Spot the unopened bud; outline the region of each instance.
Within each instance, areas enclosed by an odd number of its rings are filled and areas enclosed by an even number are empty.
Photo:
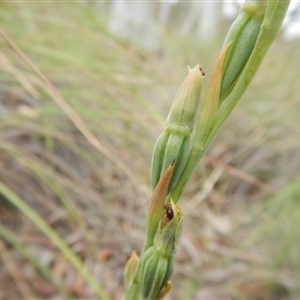
[[[166,121],[164,132],[160,136],[157,141],[154,150],[151,169],[151,180],[153,189],[154,189],[163,173],[173,160],[175,159],[176,163],[170,185],[169,192],[173,189],[185,165],[189,155],[190,147],[190,136],[193,130],[194,123],[198,107],[202,84],[203,71],[202,71],[197,64],[196,68],[190,69],[186,77],[177,92]]]
[[[154,244],[155,248],[163,255],[168,256],[174,256],[176,249],[181,233],[183,214],[181,209],[179,205],[174,203],[172,199],[170,200],[172,201],[164,206],[166,211],[162,218],[155,237]]]
[[[143,299],[151,300],[156,299],[164,287],[166,283],[165,277],[168,272],[169,258],[163,256],[155,250],[154,245],[145,252],[143,256],[142,267],[142,291]]]
[[[220,99],[220,103],[225,99],[233,88],[236,81],[246,65],[251,55],[258,37],[263,19],[266,3],[262,1],[246,1],[241,7],[238,16],[231,26],[223,44],[224,46],[231,42],[232,44],[227,54],[225,62],[225,67],[223,72],[223,76]]]
[[[137,252],[133,251],[127,261],[125,266],[124,275],[124,287],[125,293],[128,291],[131,286],[133,280],[135,276],[139,262],[139,256],[135,253]]]
[[[178,204],[175,204],[171,199],[171,203],[165,204],[165,213],[162,218],[159,226],[157,230],[153,246],[147,249],[142,258],[141,264],[142,272],[142,291],[144,299],[155,299],[160,297],[163,293],[168,291],[168,282],[173,272],[174,257],[181,232],[181,226],[183,215],[181,210]]]
[[[201,91],[202,84],[203,72],[198,65],[192,69],[188,68],[188,73],[183,82],[179,88],[176,94],[169,113],[166,122],[166,127],[171,127],[171,128],[180,132],[181,130],[185,135],[185,131],[192,132],[193,128]]]

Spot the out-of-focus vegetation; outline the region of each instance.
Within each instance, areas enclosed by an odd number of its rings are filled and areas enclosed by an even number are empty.
[[[112,299],[119,299],[122,294],[122,277],[126,254],[133,250],[140,251],[144,241],[145,211],[151,193],[149,171],[153,145],[159,133],[176,90],[185,75],[187,63],[193,66],[199,63],[208,74],[219,50],[190,36],[181,37],[174,32],[166,33],[161,51],[149,52],[140,50],[129,43],[118,41],[107,32],[105,20],[100,11],[85,5],[53,2],[35,3],[1,3],[0,26],[15,43],[54,85],[71,108],[81,119],[71,118],[41,79],[4,40],[0,38],[0,154],[1,158],[0,179],[1,198],[0,203],[0,299],[35,298],[51,299],[71,296],[77,298],[95,298],[91,276]],[[300,120],[299,79],[298,75],[299,41],[286,42],[281,37],[272,47],[254,81],[237,108],[223,127],[189,186],[181,202],[185,217],[183,233],[178,252],[176,272],[173,277],[173,289],[168,299],[297,299],[300,292],[300,235],[298,227],[300,210]],[[82,133],[83,123],[97,138],[101,144],[96,149]],[[89,277],[81,268],[84,264],[89,271]],[[63,249],[57,239],[69,247]],[[74,253],[80,264],[74,263]]]

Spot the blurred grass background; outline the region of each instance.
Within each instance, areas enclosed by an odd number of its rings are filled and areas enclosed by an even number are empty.
[[[54,85],[74,112],[78,114],[86,126],[97,138],[101,145],[96,149],[79,129],[81,123],[71,118],[57,102],[46,84],[1,37],[0,42],[0,198],[0,299],[60,299],[70,298],[91,299],[105,291],[113,300],[122,297],[122,274],[127,254],[134,250],[140,251],[144,240],[144,221],[147,204],[151,194],[149,175],[152,150],[156,139],[161,131],[175,92],[186,74],[186,65],[194,66],[199,63],[208,75],[224,38],[222,34],[210,43],[203,43],[191,35],[181,36],[172,28],[165,32],[160,51],[143,50],[128,42],[118,40],[108,33],[106,10],[94,10],[94,6],[48,2],[36,3],[0,3],[0,26],[4,31]],[[177,256],[172,291],[166,299],[297,299],[300,292],[300,179],[299,58],[299,40],[286,41],[280,36],[270,50],[252,84],[240,103],[221,130],[191,182],[181,202],[185,217],[183,233]],[[92,288],[95,281],[100,284],[100,292]],[[88,277],[83,266],[89,271]]]

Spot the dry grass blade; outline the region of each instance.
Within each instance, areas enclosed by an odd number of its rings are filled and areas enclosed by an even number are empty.
[[[31,248],[32,244],[27,246],[22,240],[21,242],[20,236],[16,236],[13,232],[7,229],[0,223],[0,239],[4,241],[9,245],[15,249],[16,249],[19,254],[24,258],[29,261],[39,273],[41,275],[49,280],[61,293],[65,299],[69,299],[70,295],[66,287],[62,281],[60,277],[58,277],[53,271],[52,273],[51,267],[44,264],[40,262],[35,252],[33,252]],[[0,292],[0,299],[4,299],[3,298]],[[26,271],[26,268],[23,268],[22,271]],[[20,275],[20,269],[18,273]],[[5,280],[4,283],[5,285]]]
[[[74,252],[70,248],[67,244],[47,222],[34,210],[22,199],[9,188],[4,184],[0,180],[0,193],[4,195],[6,198],[35,224],[37,228],[39,228],[64,255],[77,271],[82,275],[85,280],[93,289],[98,297],[101,298],[109,299],[109,298],[104,290],[97,280],[87,268],[86,266]]]
[[[133,178],[133,174],[129,168],[120,160],[116,156],[112,154],[112,151],[103,146],[100,142],[90,130],[84,122],[76,112],[72,109],[52,83],[48,79],[36,66],[18,47],[6,34],[1,28],[0,30],[0,34],[5,41],[9,44],[24,61],[42,80],[46,85],[50,92],[50,94],[54,100],[62,109],[87,140],[100,152],[107,158],[118,166],[129,178]]]
[[[34,87],[26,77],[26,76],[23,75],[0,50],[0,62],[4,69],[15,76],[15,77],[29,94],[36,99],[38,99],[40,98],[40,94]]]
[[[21,276],[17,266],[14,261],[9,252],[6,248],[2,241],[0,239],[0,258],[1,256],[3,262],[14,281],[24,300],[25,299],[33,299],[34,297],[30,289]]]
[[[223,166],[218,166],[211,174],[210,176],[205,182],[201,191],[195,195],[193,197],[186,205],[185,211],[185,215],[188,215],[192,213],[205,199],[207,199],[212,192],[215,185],[223,173],[224,169]]]
[[[217,159],[211,158],[213,157],[206,156],[205,158],[206,162],[214,167],[218,166],[223,167],[226,172],[238,178],[256,186],[268,192],[274,192],[274,188],[269,184],[265,182],[235,168],[228,164],[226,164]]]

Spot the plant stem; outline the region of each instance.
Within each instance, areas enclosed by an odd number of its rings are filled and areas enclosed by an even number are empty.
[[[205,140],[195,140],[191,150],[190,155],[183,171],[175,187],[171,193],[172,198],[176,203],[181,196],[198,163],[205,153],[219,129],[236,105],[246,90],[257,71],[261,63],[272,43],[277,35],[287,11],[290,1],[284,1],[276,0],[278,1],[267,0],[267,5],[265,15],[258,38],[252,53],[246,65],[229,96],[227,97],[219,108],[209,133]]]

